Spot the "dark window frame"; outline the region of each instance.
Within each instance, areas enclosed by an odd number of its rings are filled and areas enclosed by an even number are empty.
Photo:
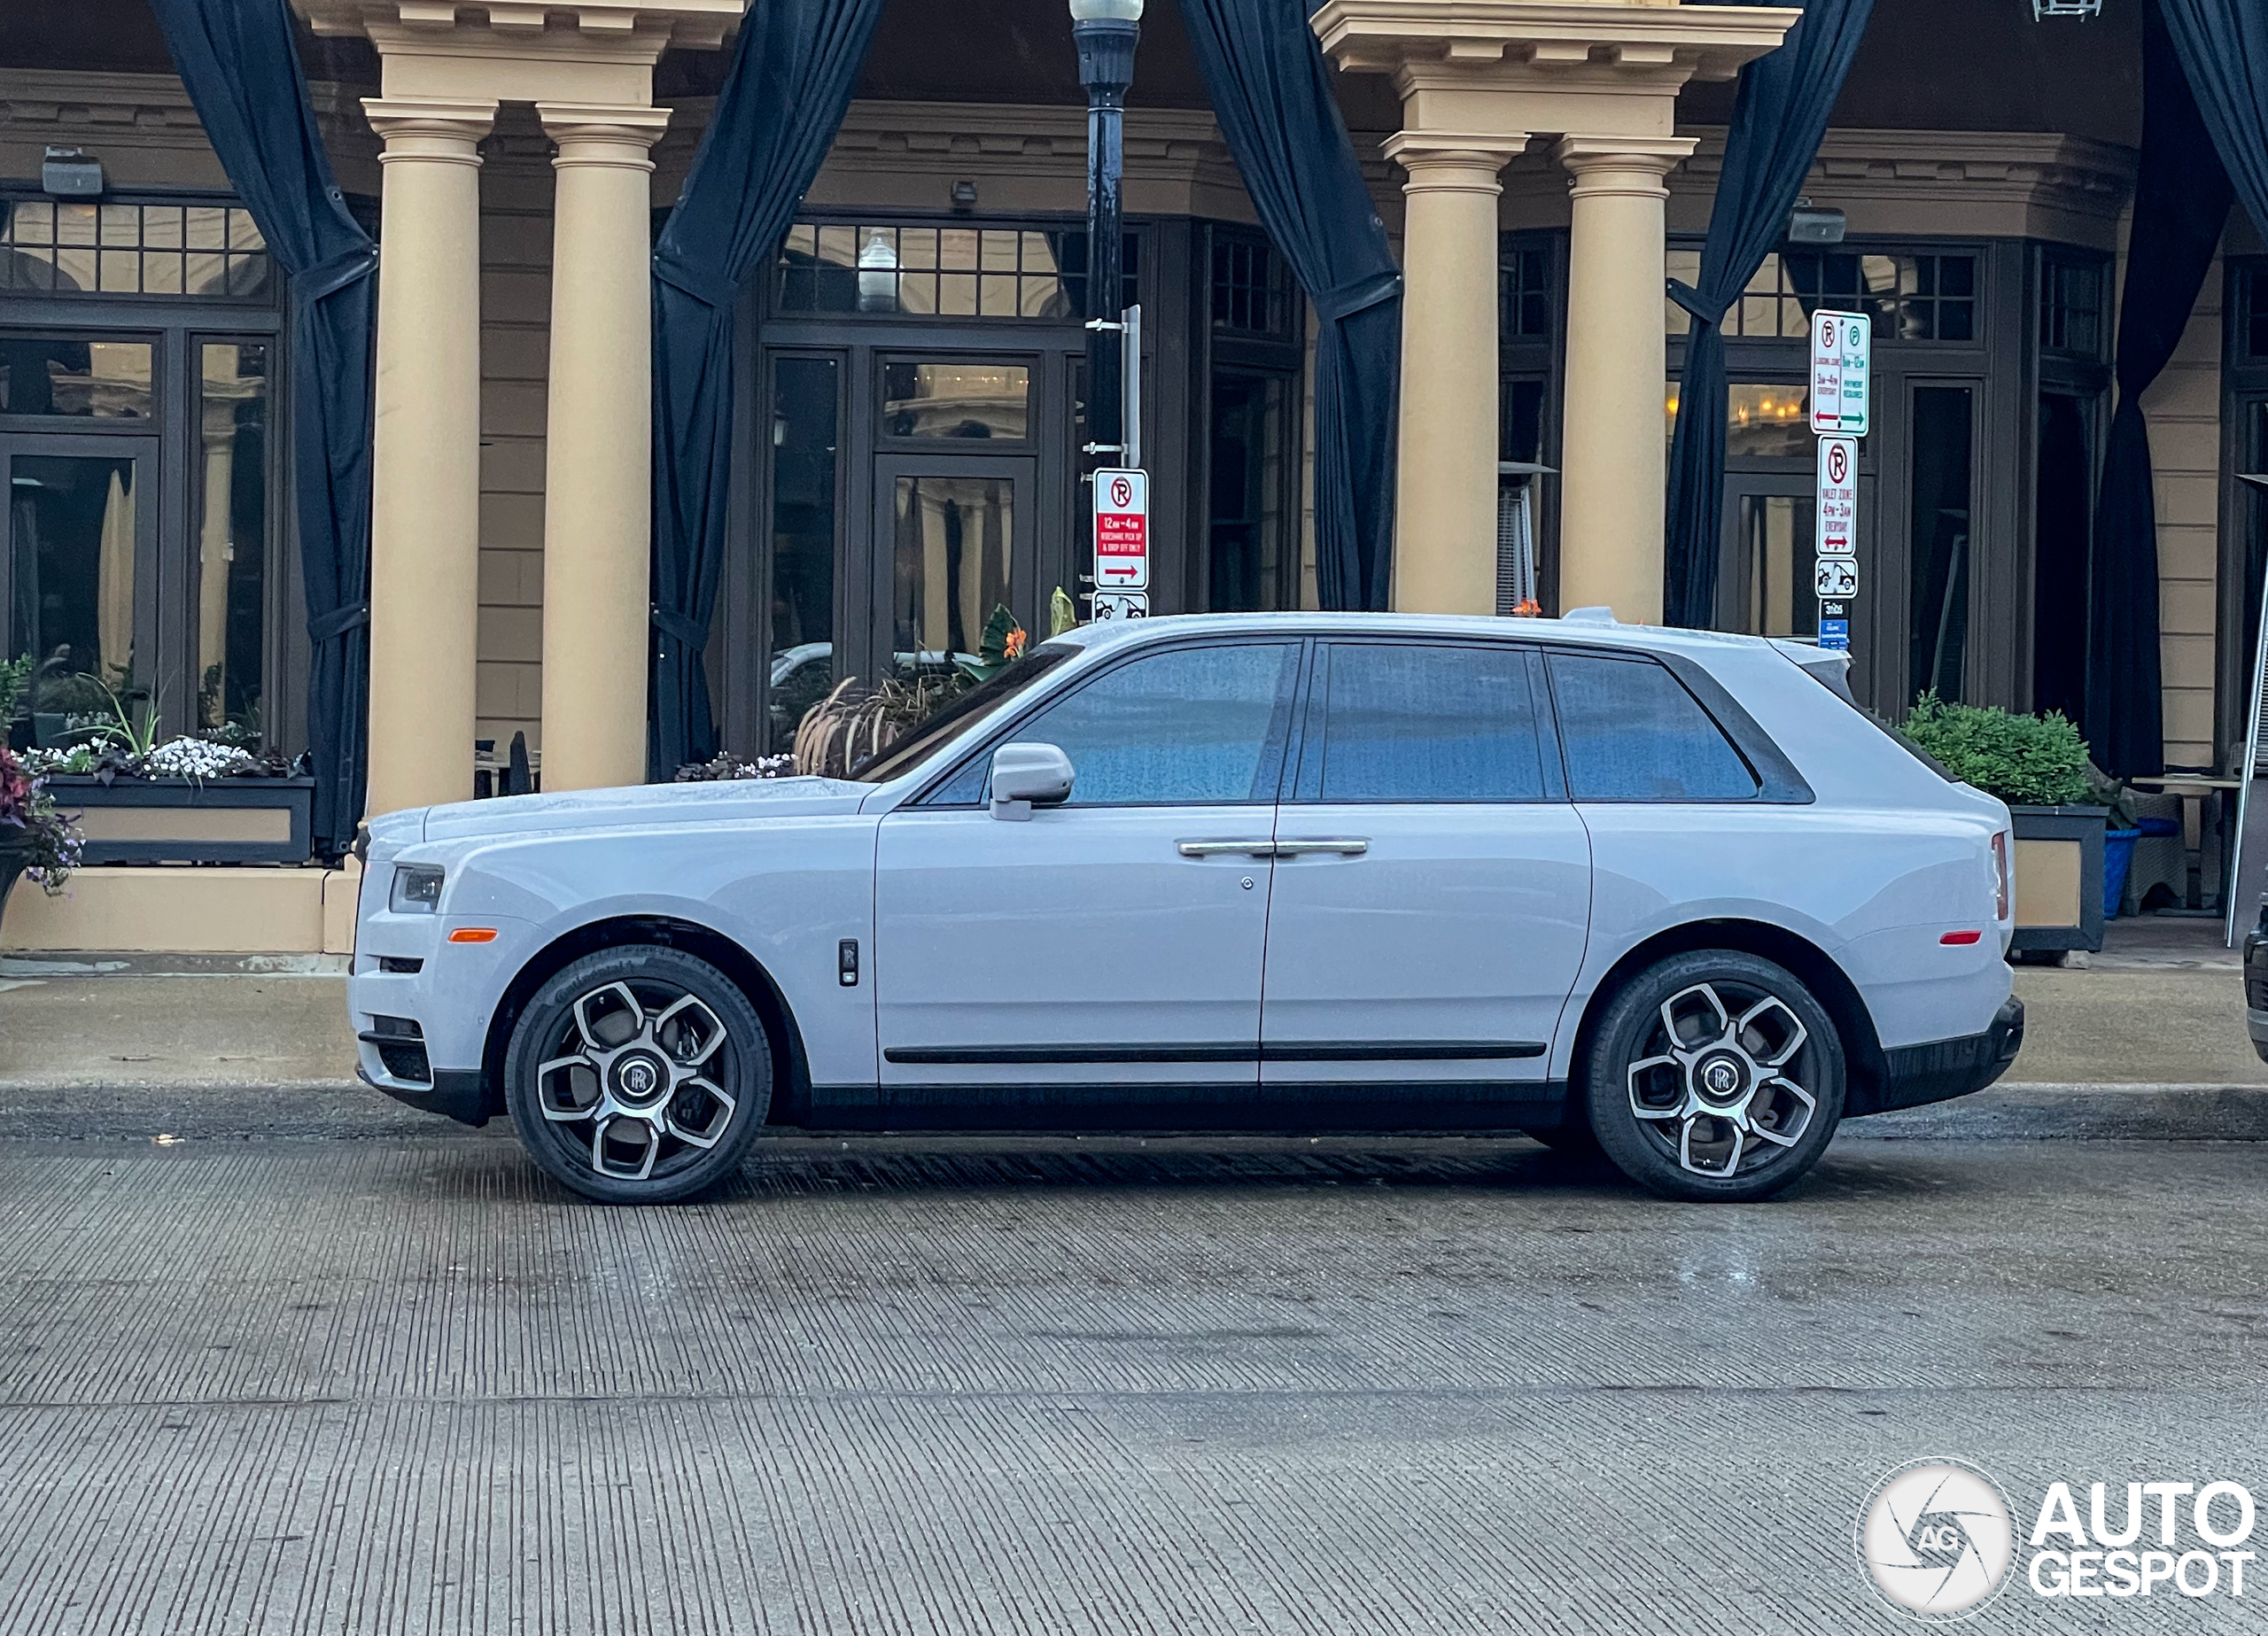
[[[288,482],[293,438],[291,338],[285,318],[290,282],[271,257],[266,291],[254,296],[169,295],[101,291],[0,292],[0,332],[80,339],[145,339],[152,342],[152,416],[134,420],[73,416],[0,415],[0,432],[62,437],[156,437],[159,442],[151,492],[157,510],[155,575],[147,616],[137,611],[137,622],[154,632],[154,650],[145,669],[137,648],[136,678],[148,678],[164,735],[195,732],[198,693],[196,562],[204,476],[199,409],[202,345],[260,342],[270,349],[262,601],[264,608],[260,728],[263,744],[291,753],[304,746],[307,655],[296,523]],[[105,202],[243,207],[240,200],[227,191],[136,190],[106,196]],[[0,194],[18,199],[38,192],[34,184],[0,180]],[[13,632],[0,621],[0,655],[7,655]]]

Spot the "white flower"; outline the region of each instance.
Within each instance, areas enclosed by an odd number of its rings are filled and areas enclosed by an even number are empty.
[[[255,758],[241,748],[184,736],[178,737],[152,749],[144,761],[144,769],[148,776],[206,779],[223,778],[251,770],[256,765]]]

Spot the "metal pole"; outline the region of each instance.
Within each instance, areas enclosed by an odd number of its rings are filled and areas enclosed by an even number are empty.
[[[1122,278],[1122,206],[1123,99],[1132,76],[1139,26],[1132,18],[1080,16],[1081,11],[1106,9],[1074,1],[1073,36],[1077,51],[1080,81],[1088,93],[1088,204],[1085,317],[1088,324],[1086,379],[1087,454],[1109,455],[1114,464],[1123,457],[1119,327]],[[1140,11],[1121,5],[1107,9]]]

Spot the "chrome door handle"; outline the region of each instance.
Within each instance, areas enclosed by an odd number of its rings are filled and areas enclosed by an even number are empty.
[[[1247,840],[1184,840],[1177,842],[1177,849],[1182,856],[1191,857],[1226,855],[1244,855],[1261,857],[1272,857],[1277,845],[1271,837]]]
[[[1363,838],[1305,838],[1279,840],[1274,843],[1274,856],[1292,857],[1309,852],[1339,854],[1348,856],[1362,855],[1367,851],[1369,841]]]

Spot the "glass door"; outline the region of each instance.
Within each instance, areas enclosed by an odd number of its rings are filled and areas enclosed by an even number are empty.
[[[1723,553],[1719,580],[1719,629],[1756,635],[1810,637],[1817,635],[1818,605],[1814,589],[1815,495],[1812,480],[1794,475],[1736,474],[1726,478],[1722,537]]]
[[[1037,565],[1034,518],[1037,462],[1032,456],[882,455],[874,461],[873,549],[866,565],[871,644],[860,673],[873,679],[906,682],[951,673],[958,659],[976,656],[993,609],[1005,604],[1028,632],[1035,629]]]
[[[8,502],[0,514],[0,595],[8,611],[8,656],[32,655],[35,662],[27,702],[29,742],[42,747],[62,745],[77,730],[111,718],[113,701],[151,697],[154,671],[157,515],[150,481],[156,476],[158,440],[154,437],[0,435],[0,469],[6,473]]]

